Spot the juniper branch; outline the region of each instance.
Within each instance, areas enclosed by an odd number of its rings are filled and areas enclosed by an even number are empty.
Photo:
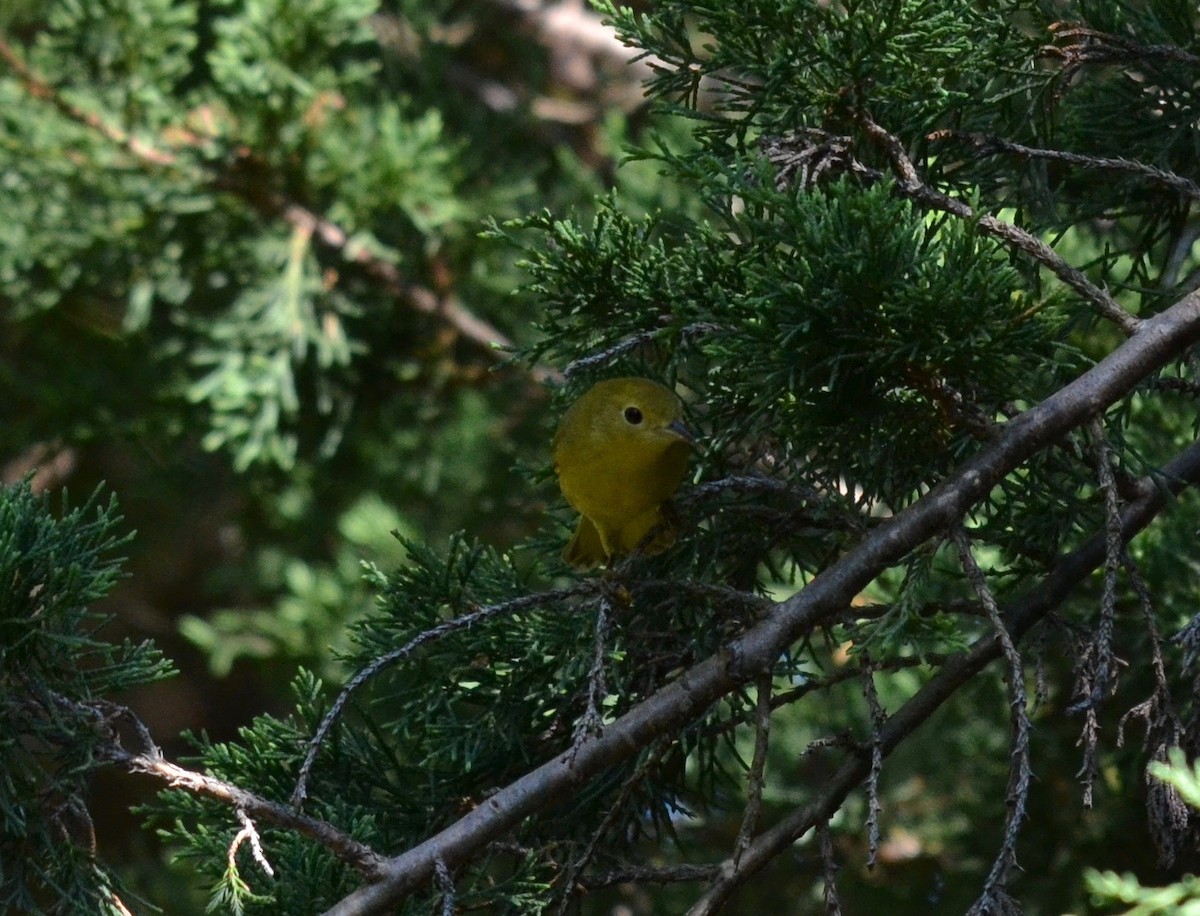
[[[870,774],[870,755],[861,751],[849,757],[825,783],[820,794],[759,835],[751,844],[736,867],[728,860],[721,864],[717,877],[687,916],[702,916],[716,912],[747,879],[815,826],[829,819],[840,807],[847,795]],[[952,695],[1003,653],[1000,638],[995,632],[978,640],[970,649],[951,657],[934,678],[887,720],[880,732],[880,745],[885,757],[933,714]],[[1105,560],[1106,533],[1101,532],[1061,559],[1031,592],[1010,604],[1001,616],[1013,644],[1069,597],[1075,588]],[[1181,489],[1200,483],[1200,440],[1192,443],[1163,469],[1162,479],[1143,478],[1140,482],[1141,496],[1126,506],[1122,514],[1122,534],[1127,541],[1150,523]]]
[[[451,619],[422,632],[405,644],[379,657],[356,673],[342,689],[311,739],[292,794],[291,804],[298,809],[307,798],[308,784],[317,754],[353,693],[374,675],[409,656],[419,648],[453,633],[494,618],[593,592],[598,586],[589,580],[567,588],[525,596],[509,601],[483,607]]]
[[[1041,403],[1006,423],[997,438],[915,503],[866,534],[861,542],[763,620],[712,656],[700,662],[606,727],[604,735],[588,740],[573,754],[569,749],[521,777],[434,836],[388,861],[384,879],[359,888],[329,909],[330,916],[385,912],[429,880],[436,858],[453,865],[465,861],[523,819],[558,802],[590,778],[637,753],[651,741],[678,732],[723,696],[771,666],[788,646],[840,612],[879,573],[962,517],[968,509],[1026,460],[1109,406],[1200,339],[1200,294],[1192,294],[1138,325],[1137,332],[1097,365]],[[934,681],[939,687],[919,693],[923,700],[902,718],[892,717],[883,735],[883,747],[889,749],[936,706],[992,658],[995,646],[947,665]],[[1163,507],[1161,494],[1148,482],[1151,493],[1144,502],[1139,528]],[[758,868],[776,852],[769,839],[760,848],[756,840],[744,855],[756,857]],[[841,798],[856,781],[858,763],[852,760],[840,777],[847,780]],[[1198,465],[1183,468],[1189,474],[1200,472],[1200,444],[1185,454]],[[828,811],[814,802],[813,815],[826,819],[837,804]],[[1069,569],[1077,574],[1078,559]]]
[[[948,129],[931,132],[926,138],[932,141],[955,140],[969,144],[984,155],[1007,154],[1028,158],[1062,162],[1088,169],[1123,172],[1141,177],[1170,189],[1193,200],[1200,201],[1200,185],[1177,174],[1138,161],[1121,158],[1091,156],[1068,151],[1031,147],[997,137]]]
[[[470,342],[484,349],[493,359],[501,351],[513,349],[513,342],[496,327],[473,313],[454,296],[440,296],[428,288],[407,280],[396,265],[353,243],[348,232],[338,224],[280,193],[269,189],[260,179],[248,182],[237,173],[249,157],[243,156],[223,173],[214,174],[181,158],[178,152],[158,146],[114,125],[110,121],[67,100],[46,80],[30,68],[4,39],[0,36],[0,60],[12,70],[24,90],[32,97],[49,103],[65,117],[128,151],[142,165],[159,168],[172,167],[184,169],[196,180],[238,197],[268,218],[280,218],[298,230],[314,236],[333,254],[361,269],[388,294],[407,303],[417,311],[444,321]],[[545,367],[535,367],[530,373],[540,383],[558,376],[556,372]],[[192,136],[189,132],[181,131],[179,136]]]
[[[99,757],[131,773],[149,775],[173,787],[232,806],[239,818],[248,817],[306,836],[322,845],[369,880],[375,880],[382,874],[383,856],[328,822],[296,812],[287,805],[269,800],[226,781],[182,767],[163,758],[158,748],[152,745],[139,753],[123,748],[115,732],[107,729],[107,740],[98,753]],[[130,711],[121,709],[121,719],[137,721]],[[97,711],[102,718],[111,718],[111,713],[105,715]]]
[[[998,238],[1042,264],[1086,299],[1100,315],[1116,324],[1125,333],[1131,335],[1138,330],[1141,320],[1125,311],[1108,293],[1095,285],[1081,272],[1069,264],[1043,241],[1027,231],[988,214],[978,214],[966,203],[934,189],[922,180],[899,139],[875,122],[867,114],[861,114],[860,122],[867,133],[889,156],[902,193],[921,204],[967,220],[975,220],[981,231]]]

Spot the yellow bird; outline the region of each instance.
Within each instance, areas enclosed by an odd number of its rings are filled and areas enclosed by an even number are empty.
[[[661,529],[643,548],[647,554],[665,551],[676,538],[663,513],[663,506],[685,475],[693,440],[682,419],[682,402],[668,387],[645,378],[625,377],[598,382],[571,405],[560,422],[553,444],[553,462],[563,495],[581,515],[575,534],[563,553],[566,563],[585,569],[633,550],[655,529]]]

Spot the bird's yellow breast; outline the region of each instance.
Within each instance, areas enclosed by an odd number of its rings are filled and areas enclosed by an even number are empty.
[[[649,379],[625,378],[599,382],[578,399],[563,416],[555,438],[553,456],[555,470],[565,499],[594,527],[604,556],[592,556],[593,550],[567,550],[570,559],[595,562],[632,549],[661,522],[660,506],[668,499],[685,475],[692,438],[682,423],[682,404],[673,391]]]

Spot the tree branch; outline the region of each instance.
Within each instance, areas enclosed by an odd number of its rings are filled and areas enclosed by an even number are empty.
[[[403,645],[375,659],[368,665],[359,670],[342,689],[309,742],[291,798],[291,804],[298,810],[308,797],[308,784],[318,752],[352,695],[361,685],[384,669],[404,659],[421,647],[456,632],[497,617],[514,614],[527,609],[559,602],[598,590],[594,582],[586,581],[570,587],[521,597],[505,602],[485,606],[447,620],[420,633]]]
[[[827,780],[820,795],[757,837],[735,865],[730,859],[720,865],[720,876],[690,910],[688,916],[702,916],[716,912],[742,883],[816,825],[825,822],[840,807],[847,795],[870,774],[870,754],[861,752],[848,760]],[[944,701],[1004,652],[999,635],[993,634],[978,640],[972,648],[949,659],[943,669],[887,720],[880,733],[880,744],[885,757],[934,713]],[[1070,596],[1071,592],[1105,560],[1108,532],[1101,532],[1064,557],[1031,593],[1009,605],[1003,619],[1014,645],[1029,629]],[[1122,536],[1126,542],[1150,523],[1181,489],[1200,482],[1200,443],[1198,439],[1162,470],[1162,476],[1140,480],[1141,496],[1127,506],[1122,515]]]
[[[1024,461],[1129,393],[1136,385],[1200,339],[1200,294],[1189,295],[1158,315],[1139,323],[1134,334],[1100,363],[1033,408],[1004,424],[997,439],[917,502],[865,535],[862,542],[747,632],[658,691],[577,749],[566,751],[507,786],[441,832],[385,863],[383,879],[353,892],[327,911],[330,916],[382,913],[429,880],[438,858],[453,868],[530,815],[556,804],[605,769],[630,757],[657,737],[678,732],[703,714],[717,699],[771,667],[788,646],[823,622],[841,613],[854,597],[879,574],[929,538],[939,535]],[[945,667],[935,681],[945,693],[924,689],[907,716],[894,715],[882,734],[885,750],[921,720],[961,683],[994,657],[994,643]],[[842,779],[857,775],[860,761],[854,759],[843,768]],[[1152,506],[1142,525],[1161,507],[1157,492],[1146,498]],[[755,853],[753,844],[743,857],[742,868]],[[768,856],[756,858],[752,870],[761,866]],[[826,819],[833,809],[815,811]]]
[[[912,161],[898,138],[863,114],[859,119],[864,129],[889,156],[902,193],[919,203],[964,219],[976,220],[980,230],[1022,251],[1042,264],[1086,299],[1100,315],[1113,322],[1127,334],[1135,333],[1141,321],[1126,311],[1105,291],[1095,285],[1080,271],[1068,263],[1042,240],[1020,228],[988,214],[978,214],[966,203],[932,188],[920,178]]]
[[[394,264],[373,254],[363,246],[354,244],[344,228],[280,193],[269,189],[260,180],[244,181],[235,174],[239,160],[235,162],[232,170],[215,175],[181,158],[175,151],[161,148],[113,125],[100,115],[86,110],[68,101],[47,81],[28,67],[12,47],[0,37],[0,60],[14,72],[19,83],[30,96],[48,102],[65,117],[128,151],[141,165],[157,167],[193,167],[196,178],[209,184],[213,189],[235,195],[265,217],[282,219],[293,227],[314,235],[326,249],[344,261],[360,268],[388,294],[404,302],[417,311],[446,322],[463,337],[495,358],[498,352],[513,348],[513,342],[496,327],[473,313],[452,295],[441,296],[424,286],[408,281]],[[535,379],[542,382],[559,377],[556,371],[538,366],[530,372]]]
[[[291,810],[287,805],[269,800],[223,780],[185,768],[164,759],[157,747],[151,741],[145,728],[130,711],[121,707],[107,713],[94,707],[89,708],[103,723],[105,743],[98,749],[98,756],[130,772],[149,775],[176,788],[229,805],[242,817],[249,817],[308,837],[326,847],[339,859],[350,865],[368,880],[375,880],[381,873],[384,857],[332,824]],[[117,718],[131,722],[149,746],[138,754],[123,747],[110,722]],[[66,701],[75,707],[85,705]]]
[[[1119,158],[1090,156],[1067,151],[1032,147],[991,136],[955,130],[946,129],[932,132],[926,138],[932,141],[954,140],[970,144],[983,155],[992,155],[1002,153],[1033,159],[1057,161],[1086,168],[1125,172],[1144,178],[1200,202],[1200,187],[1194,182],[1174,173],[1134,160]]]

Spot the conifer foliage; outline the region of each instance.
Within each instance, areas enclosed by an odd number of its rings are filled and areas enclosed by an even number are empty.
[[[106,694],[166,673],[153,649],[97,643],[87,606],[112,587],[115,513],[95,501],[55,517],[24,483],[2,492],[0,573],[10,588],[0,655],[4,895],[10,906],[126,906],[121,888],[71,830],[93,769],[111,765],[170,785],[146,814],[222,909],[251,913],[597,912],[619,900],[641,912],[878,911],[1058,912],[1086,900],[1150,900],[1146,887],[1088,867],[1188,868],[1200,852],[1188,765],[1200,752],[1197,528],[1200,266],[1194,208],[1200,197],[1200,15],[1189,0],[1038,2],[1034,0],[672,0],[599,10],[634,54],[653,112],[644,131],[628,124],[627,180],[588,170],[601,146],[537,115],[557,108],[536,91],[563,56],[493,82],[462,63],[515,53],[520,39],[485,25],[515,6],[370,2],[127,3],[73,0],[9,19],[0,39],[4,150],[0,150],[0,301],[23,346],[4,343],[4,387],[25,400],[5,443],[81,443],[114,434],[206,449],[253,486],[253,505],[288,516],[265,492],[291,475],[293,536],[331,514],[312,481],[333,475],[336,509],[388,486],[420,497],[410,521],[447,512],[467,533],[416,537],[362,565],[371,606],[333,618],[339,654],[308,661],[292,682],[291,714],[258,716],[231,742],[198,737],[188,770],[163,757],[135,716]],[[666,554],[618,558],[604,573],[578,574],[559,559],[569,526],[546,470],[552,421],[529,407],[545,395],[557,410],[599,378],[634,374],[675,384],[699,444],[676,505],[685,533]],[[400,464],[457,449],[452,493],[415,485]],[[498,472],[477,414],[503,418],[521,476]],[[533,521],[520,537],[482,538],[483,521],[519,504]],[[51,347],[80,349],[80,363],[47,366]],[[103,342],[89,350],[72,343],[83,326]],[[553,24],[524,22],[550,48]],[[36,856],[15,868],[9,846]]]

